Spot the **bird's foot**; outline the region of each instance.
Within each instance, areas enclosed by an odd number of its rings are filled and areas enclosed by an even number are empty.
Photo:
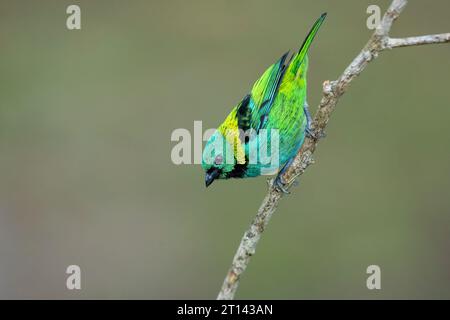
[[[289,181],[287,183],[283,177],[284,174],[287,170],[292,164],[294,160],[294,156],[287,161],[279,172],[277,176],[273,182],[273,186],[278,190],[284,193],[285,194],[289,194],[291,193],[287,190],[292,184],[298,175],[296,175]]]
[[[284,193],[285,194],[290,194],[290,193],[287,189],[287,184],[285,183],[283,177],[282,179],[282,174],[278,174],[274,181],[273,182],[273,186],[278,190]]]
[[[318,135],[316,135],[313,131],[311,127],[307,127],[305,131],[308,138],[316,140],[321,139],[326,137],[326,134],[323,132],[322,132]]]
[[[311,127],[307,127],[305,131],[306,133],[306,135],[308,138],[316,140],[317,136],[315,134],[312,130]]]
[[[304,107],[303,105],[305,115],[307,120],[307,123],[305,131],[307,137],[311,139],[317,140],[325,137],[327,135],[323,132],[319,132],[321,133],[318,135],[315,134],[313,129],[312,127],[312,123],[313,121],[311,115],[309,111],[309,107],[307,102],[305,100]]]

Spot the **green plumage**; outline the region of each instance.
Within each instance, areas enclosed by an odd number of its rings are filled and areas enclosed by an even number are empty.
[[[308,66],[307,52],[326,15],[324,13],[315,23],[298,52],[294,54],[288,63],[286,53],[275,63],[269,67],[255,83],[250,92],[232,111],[207,142],[203,154],[203,161],[202,165],[206,173],[206,184],[209,185],[215,179],[219,178],[226,179],[236,177],[241,178],[258,176],[282,168],[290,159],[294,157],[304,141],[306,128],[308,124],[305,111],[307,82],[306,78]],[[268,150],[265,154],[272,160],[277,159],[270,164],[266,162],[254,161],[255,151],[261,152],[262,142],[267,143]],[[277,154],[271,154],[270,151],[274,140],[270,138],[271,129],[276,129],[279,137]],[[243,132],[253,133],[245,136]]]

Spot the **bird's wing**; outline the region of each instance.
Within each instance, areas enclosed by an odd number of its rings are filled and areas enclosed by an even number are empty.
[[[251,128],[257,131],[262,128],[263,128],[269,113],[286,68],[285,62],[288,52],[287,52],[275,63],[269,67],[255,83],[251,91],[240,103],[237,108],[238,125],[239,129],[245,131]]]
[[[298,52],[291,57],[291,62],[286,63],[288,52],[283,55],[278,61],[269,67],[255,83],[249,95],[247,95],[237,107],[238,124],[239,128],[245,131],[251,128],[255,129],[258,134],[260,129],[265,127],[275,97],[285,74],[287,69],[288,76],[287,80],[291,81],[296,78],[299,78],[299,74],[306,70],[307,60],[307,52],[316,34],[326,17],[326,13],[323,13],[316,21],[304,41]]]

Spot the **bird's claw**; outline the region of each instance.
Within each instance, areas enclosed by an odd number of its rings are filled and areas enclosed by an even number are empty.
[[[306,128],[305,133],[306,131],[306,136],[309,138],[316,140],[317,136],[315,134],[311,129],[312,128]]]
[[[274,185],[276,189],[277,189],[285,194],[290,194],[286,187],[286,185],[282,180],[284,179],[280,176],[282,175],[278,175],[275,179],[274,181]]]
[[[320,138],[321,139],[326,137],[326,134],[323,132],[320,133],[319,136],[316,135],[311,128],[306,128],[305,132],[307,137],[312,139],[317,140]]]

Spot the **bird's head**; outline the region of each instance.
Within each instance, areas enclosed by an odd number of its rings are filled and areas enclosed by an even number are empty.
[[[207,188],[215,179],[227,179],[230,173],[234,168],[236,161],[233,153],[233,149],[229,142],[223,136],[221,132],[217,130],[209,139],[206,144],[203,153],[202,162],[202,166],[205,172],[205,183]]]

